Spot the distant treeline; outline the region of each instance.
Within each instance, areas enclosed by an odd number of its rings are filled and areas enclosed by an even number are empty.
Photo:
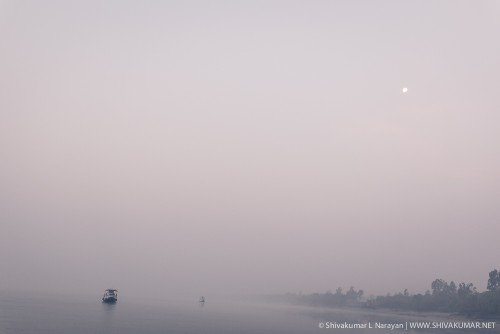
[[[422,294],[410,294],[406,289],[402,292],[391,295],[381,296],[371,296],[367,299],[363,298],[363,290],[357,290],[352,287],[344,293],[340,287],[334,293],[330,291],[322,294],[316,293],[307,295],[299,294],[291,294],[268,296],[272,300],[298,304],[325,307],[359,307],[375,309],[379,308],[425,312],[440,312],[457,313],[469,316],[500,316],[500,272],[495,269],[489,273],[489,278],[487,284],[487,291],[478,292],[472,283],[456,283],[452,281],[449,283],[441,279],[434,280],[431,285],[431,289]]]

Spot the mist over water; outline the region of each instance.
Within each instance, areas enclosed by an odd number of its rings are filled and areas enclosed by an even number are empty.
[[[235,333],[323,333],[333,330],[320,327],[327,323],[372,324],[396,324],[408,322],[426,322],[433,321],[440,322],[463,321],[463,319],[434,314],[421,317],[408,314],[365,312],[359,310],[319,309],[286,305],[218,299],[209,300],[202,306],[195,301],[184,299],[157,299],[145,297],[139,298],[125,296],[115,305],[96,303],[95,299],[89,296],[37,295],[10,294],[2,293],[0,297],[0,332],[5,334],[18,333],[49,333],[53,334],[66,333],[180,333],[212,333],[216,334]],[[396,328],[392,330],[384,329],[335,329],[336,332],[357,333],[369,332],[382,333],[402,333],[407,331]],[[418,329],[417,333],[463,333],[463,330],[429,329]],[[489,333],[494,334],[500,331],[497,329],[467,330],[467,333]]]
[[[323,292],[340,286],[362,288],[367,295],[398,291],[424,292],[435,278],[473,283],[481,290],[485,289],[488,272],[499,265],[500,201],[500,103],[497,90],[500,85],[499,5],[498,1],[380,2],[320,1],[212,2],[192,1],[150,2],[128,1],[0,1],[0,291],[57,293],[98,297],[104,288],[117,288],[125,296],[198,299],[200,295],[212,296],[299,292]],[[97,323],[104,312],[99,304],[81,311]],[[129,305],[124,299],[111,314],[125,320]],[[187,312],[195,317],[203,313],[196,308]]]

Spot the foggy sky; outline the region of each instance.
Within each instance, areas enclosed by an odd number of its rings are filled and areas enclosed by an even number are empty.
[[[317,292],[353,285],[373,294],[399,291],[424,292],[434,278],[472,282],[484,291],[489,270],[499,266],[500,204],[500,1],[444,1],[150,1],[0,1],[0,290],[81,291],[97,294],[110,286],[132,295],[154,288],[164,295],[183,294]]]

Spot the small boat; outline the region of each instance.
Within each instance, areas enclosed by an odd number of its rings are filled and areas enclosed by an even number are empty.
[[[201,296],[199,300],[200,303],[205,303],[205,297],[203,296]]]
[[[116,303],[117,301],[117,290],[115,289],[106,289],[102,298],[102,302],[105,303]]]

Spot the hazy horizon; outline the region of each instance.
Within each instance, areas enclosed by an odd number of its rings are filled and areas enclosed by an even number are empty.
[[[0,268],[0,290],[75,291],[101,292],[103,288],[116,287],[124,293],[140,294],[145,287],[167,295],[240,294],[328,291],[353,286],[374,294],[400,291],[425,292],[434,278],[474,283],[480,291],[485,289],[489,271],[500,266],[500,93],[499,1],[164,1],[0,1]]]

